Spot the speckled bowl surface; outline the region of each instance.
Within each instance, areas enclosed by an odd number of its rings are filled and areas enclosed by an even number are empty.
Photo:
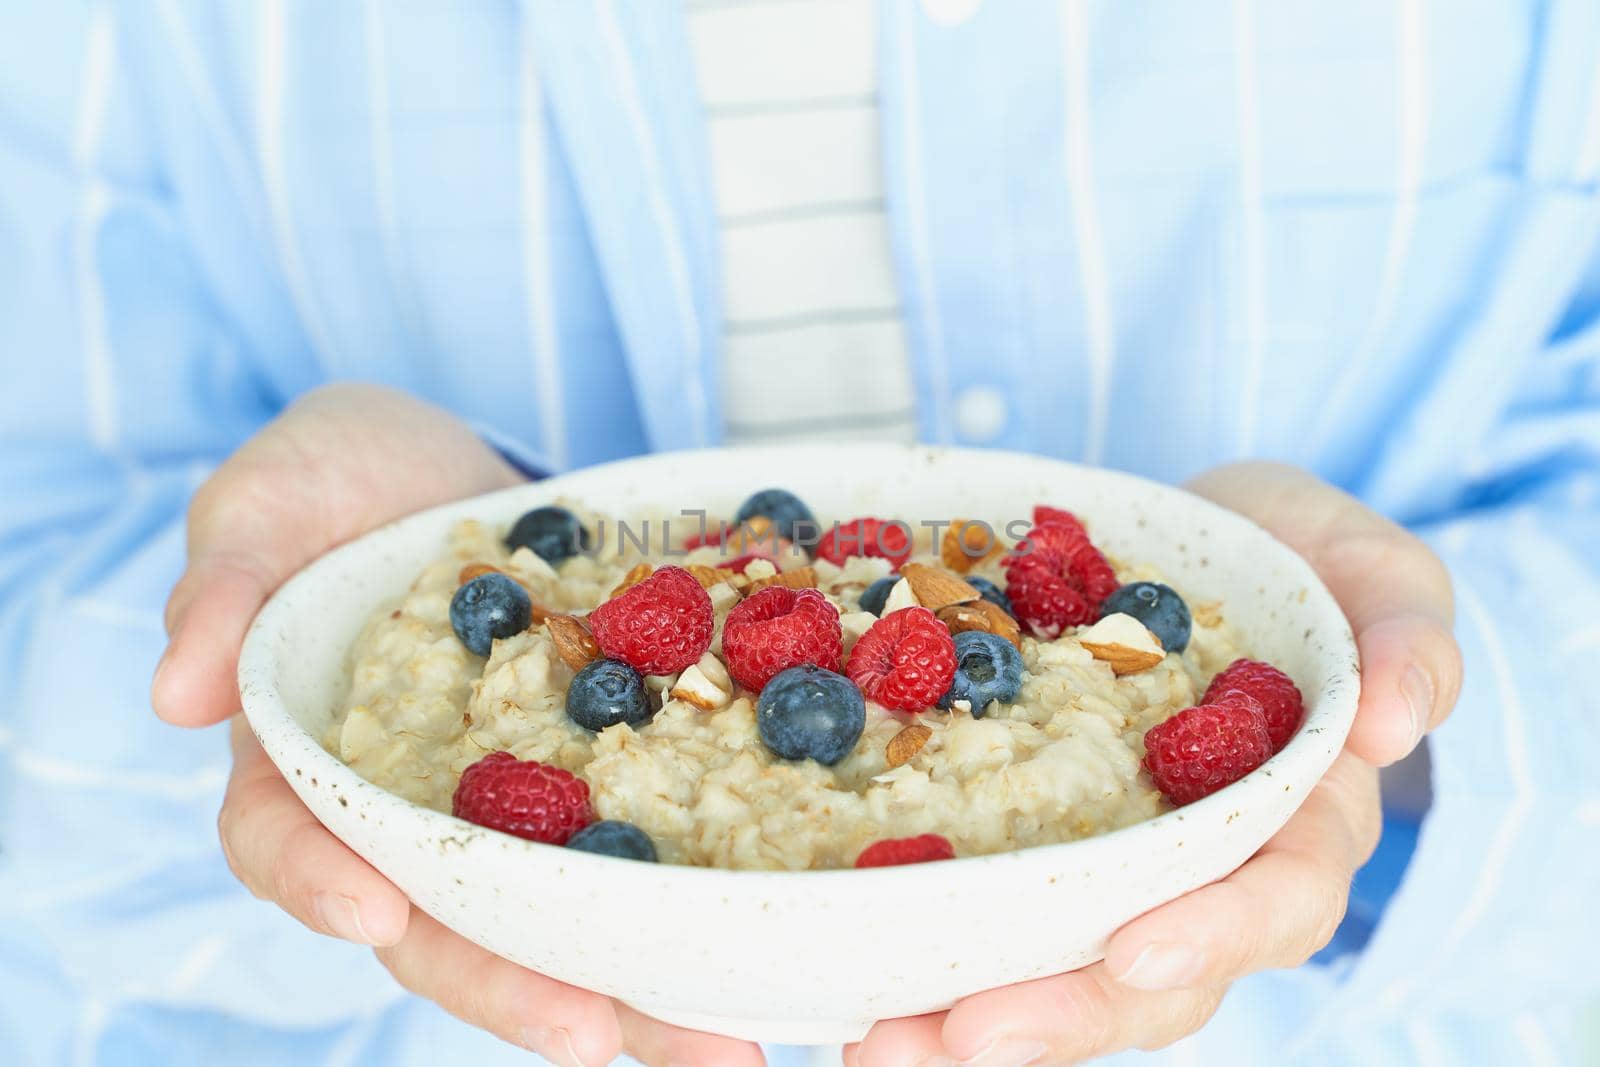
[[[1234,870],[1289,818],[1341,749],[1356,708],[1359,679],[1353,636],[1332,597],[1302,559],[1249,521],[1176,489],[1132,477],[1027,455],[918,447],[805,446],[666,454],[597,467],[413,515],[330,552],[285,584],[255,619],[241,654],[239,680],[245,714],[265,749],[301,798],[326,826],[444,924],[504,957],[575,985],[604,992],[674,1023],[761,1041],[816,1044],[857,1040],[873,1020],[936,1011],[975,991],[1077,968],[1100,958],[1107,935],[1134,916]],[[1152,562],[1193,602],[1221,600],[1245,650],[1288,671],[1307,696],[1308,718],[1289,746],[1250,776],[1207,799],[1126,829],[1087,840],[927,865],[870,870],[770,873],[639,864],[526,842],[419,807],[362,779],[317,743],[346,691],[346,652],[369,612],[402,593],[444,543],[448,528],[466,517],[506,526],[530,507],[564,497],[613,516],[674,514],[686,507],[729,516],[749,492],[776,483],[796,491],[826,521],[870,514],[916,521],[962,515],[1027,517],[1036,501],[1069,508],[1089,520],[1097,543],[1122,560]]]

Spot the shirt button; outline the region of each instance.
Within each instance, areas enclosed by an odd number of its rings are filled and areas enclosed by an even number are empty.
[[[975,15],[982,4],[982,0],[922,0],[922,7],[929,20],[941,26],[952,27],[968,20]]]
[[[998,388],[991,386],[973,386],[962,390],[956,397],[955,419],[958,430],[963,438],[974,443],[988,442],[998,437],[1007,426],[1008,406],[1004,395]]]

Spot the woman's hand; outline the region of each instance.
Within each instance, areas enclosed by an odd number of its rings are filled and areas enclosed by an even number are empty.
[[[1449,575],[1435,556],[1411,534],[1307,473],[1280,465],[1249,463],[1218,468],[1191,482],[1190,489],[1254,520],[1306,557],[1339,601],[1356,635],[1363,670],[1360,706],[1344,752],[1286,826],[1236,873],[1136,918],[1111,936],[1104,961],[1083,970],[976,994],[944,1013],[882,1022],[845,1055],[850,1067],[912,1067],[969,1063],[997,1067],[1075,1062],[1129,1048],[1157,1048],[1187,1036],[1209,1020],[1231,981],[1262,969],[1298,966],[1328,942],[1343,916],[1351,877],[1374,850],[1381,824],[1376,768],[1400,760],[1452,710],[1460,685],[1461,657],[1452,635],[1453,600]]]
[[[309,393],[232,456],[197,493],[189,513],[189,563],[166,608],[169,644],[153,680],[152,699],[158,716],[180,726],[203,727],[237,713],[236,663],[246,628],[267,597],[298,569],[330,548],[400,516],[443,502],[514,485],[519,476],[463,424],[446,413],[390,389],[344,384]],[[401,891],[328,832],[300,802],[239,717],[232,723],[235,763],[219,820],[220,837],[231,869],[254,894],[277,904],[315,931],[375,947],[380,960],[406,988],[437,1002],[460,1018],[565,1066],[606,1064],[624,1049],[650,1064],[673,1062],[736,1067],[763,1062],[756,1046],[667,1026],[608,999],[518,967],[455,935],[413,906]]]

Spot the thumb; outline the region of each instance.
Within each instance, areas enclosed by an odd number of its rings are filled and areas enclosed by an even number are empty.
[[[166,622],[170,642],[152,681],[152,704],[158,716],[175,725],[202,726],[221,721],[239,709],[235,678],[240,645],[255,613],[282,582],[322,552],[394,518],[443,501],[515,484],[520,478],[465,425],[446,412],[398,392],[377,386],[346,384],[325,387],[304,396],[230,458],[197,493],[189,511],[189,565],[169,600]]]
[[[151,700],[156,714],[166,722],[183,727],[203,727],[226,719],[239,709],[236,679],[239,652],[247,629],[255,613],[287,575],[281,561],[241,552],[208,552],[203,549],[192,556],[188,569],[174,590],[166,612],[169,641],[152,679]]]

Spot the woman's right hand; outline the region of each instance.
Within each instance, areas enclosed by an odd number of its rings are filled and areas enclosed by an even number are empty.
[[[234,767],[218,821],[223,850],[232,870],[255,895],[275,903],[315,931],[375,947],[378,957],[404,987],[435,1002],[465,1021],[539,1053],[555,1063],[597,1067],[625,1050],[646,1063],[743,1067],[764,1062],[755,1045],[669,1026],[604,997],[519,967],[454,934],[411,904],[402,892],[324,828],[297,798],[238,715],[237,659],[246,629],[261,605],[282,582],[315,557],[388,521],[430,506],[514,485],[519,475],[463,423],[439,409],[387,388],[337,384],[307,394],[237,451],[196,493],[188,515],[188,566],[169,599],[165,618],[169,641],[152,683],[152,703],[159,717],[178,726],[202,727],[233,717]]]

